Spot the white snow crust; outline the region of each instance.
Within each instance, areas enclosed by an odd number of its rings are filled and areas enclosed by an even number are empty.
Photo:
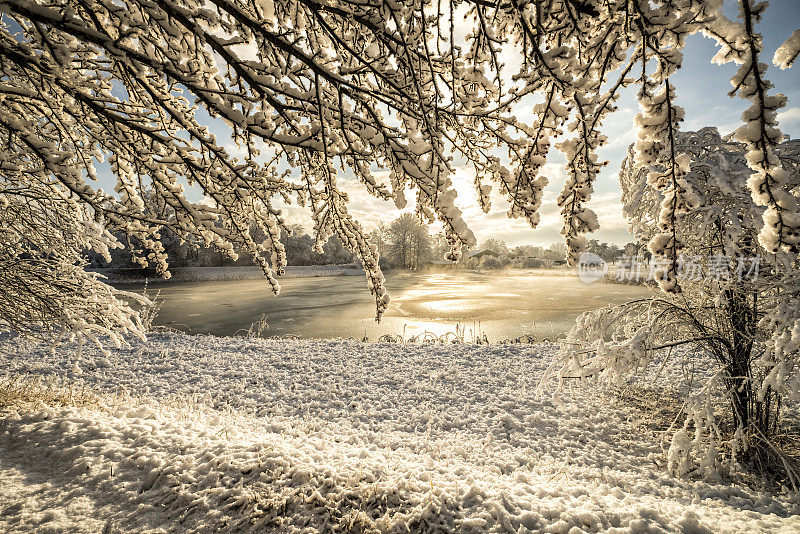
[[[769,493],[743,485],[676,478],[665,473],[659,439],[639,423],[639,409],[585,387],[569,387],[556,399],[537,394],[538,379],[558,346],[399,345],[345,341],[301,341],[206,337],[161,333],[105,356],[90,346],[59,345],[53,351],[45,344],[0,334],[0,390],[28,383],[30,401],[0,402],[0,532],[315,532],[322,531],[435,532],[800,532],[800,507],[796,495]],[[88,391],[97,396],[95,402],[51,402],[36,390],[80,398]],[[681,368],[667,365],[660,375],[666,380],[681,376]]]

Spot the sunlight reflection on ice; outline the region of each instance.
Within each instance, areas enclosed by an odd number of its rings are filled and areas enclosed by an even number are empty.
[[[482,306],[478,299],[445,299],[443,300],[428,300],[419,304],[420,308],[436,312],[449,313],[476,310],[484,306]]]

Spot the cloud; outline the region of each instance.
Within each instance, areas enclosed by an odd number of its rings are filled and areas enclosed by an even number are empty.
[[[777,118],[779,122],[779,125],[784,126],[792,125],[796,124],[800,124],[800,107],[790,107],[781,112],[777,113]]]
[[[633,118],[637,111],[632,107],[624,107],[607,118],[602,128],[602,132],[608,139],[605,145],[600,149],[599,153],[602,157],[612,159],[613,157],[611,153],[615,154],[619,153],[623,154],[629,145],[635,141],[635,133],[633,125]]]

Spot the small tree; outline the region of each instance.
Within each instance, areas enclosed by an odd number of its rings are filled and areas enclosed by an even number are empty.
[[[755,174],[746,161],[747,145],[720,136],[714,128],[678,134],[675,146],[679,157],[693,161],[680,176],[687,194],[693,195],[695,208],[684,215],[676,230],[676,239],[682,244],[678,260],[676,286],[680,291],[666,291],[656,297],[584,314],[567,337],[565,353],[558,363],[562,374],[595,375],[606,384],[623,381],[658,357],[667,358],[680,346],[713,365],[702,387],[688,398],[684,427],[673,436],[669,454],[669,467],[681,473],[698,466],[709,475],[719,467],[718,447],[725,442],[737,459],[759,460],[767,447],[761,447],[780,427],[782,397],[789,396],[800,401],[799,355],[800,281],[797,276],[798,263],[795,255],[766,249],[758,238],[765,208],[755,203],[743,186]],[[620,172],[624,210],[634,236],[653,247],[653,237],[662,232],[664,202],[668,194],[649,185],[657,166],[638,166],[632,146]],[[780,143],[774,151],[783,169],[796,179],[800,156],[800,140]],[[728,405],[727,418],[720,418],[716,404],[719,399]],[[790,183],[790,190],[798,190],[800,180]]]
[[[509,252],[508,247],[505,242],[500,239],[494,238],[489,238],[481,243],[477,250],[484,251],[491,251],[499,256],[503,256],[508,255]]]

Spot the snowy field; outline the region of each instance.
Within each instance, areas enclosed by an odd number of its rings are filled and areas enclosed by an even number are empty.
[[[773,495],[736,483],[712,483],[666,475],[659,441],[640,407],[574,386],[556,400],[536,393],[538,379],[557,346],[390,345],[335,341],[256,340],[153,334],[149,343],[113,351],[107,358],[88,346],[81,356],[69,345],[55,349],[0,333],[0,532],[316,532],[320,531],[373,532],[800,532],[800,500],[789,494]],[[666,368],[664,376],[675,379],[683,372],[678,365]]]

